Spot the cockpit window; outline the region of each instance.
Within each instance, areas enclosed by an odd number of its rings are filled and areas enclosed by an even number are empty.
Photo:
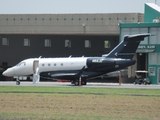
[[[25,66],[27,64],[25,62],[21,62],[16,65],[17,66]]]

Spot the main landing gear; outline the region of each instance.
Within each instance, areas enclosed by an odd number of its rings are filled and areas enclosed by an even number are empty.
[[[84,80],[80,82],[79,80],[74,81],[70,82],[76,86],[86,85],[88,83]]]
[[[73,84],[76,86],[86,85],[87,83],[87,82],[84,78],[83,80],[80,76],[80,78],[76,80],[71,82]]]

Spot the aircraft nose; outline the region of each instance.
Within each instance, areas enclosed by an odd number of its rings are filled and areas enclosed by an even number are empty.
[[[14,76],[14,72],[13,68],[9,68],[1,74],[3,74],[3,76],[11,77]]]

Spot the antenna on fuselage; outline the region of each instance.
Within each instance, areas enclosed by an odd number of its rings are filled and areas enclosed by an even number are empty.
[[[43,56],[39,56],[39,60],[41,57]]]
[[[71,55],[68,57],[71,58],[73,56]]]

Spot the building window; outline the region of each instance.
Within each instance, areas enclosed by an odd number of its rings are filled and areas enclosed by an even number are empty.
[[[30,46],[30,40],[28,38],[24,38],[24,46]]]
[[[159,41],[160,37],[160,28],[152,27],[151,29],[150,27],[150,31],[151,35],[154,35],[152,36],[150,36],[150,44],[160,44],[160,39]]]
[[[149,53],[149,64],[151,65],[155,65],[160,64],[160,53]]]
[[[104,48],[110,48],[110,42],[107,40],[105,40],[104,43]]]
[[[85,40],[85,48],[91,48],[91,41],[89,40]]]
[[[51,47],[51,40],[49,39],[45,39],[45,47]]]
[[[65,40],[65,47],[71,47],[71,41],[69,40]]]
[[[9,39],[7,38],[2,38],[2,45],[9,46]]]

